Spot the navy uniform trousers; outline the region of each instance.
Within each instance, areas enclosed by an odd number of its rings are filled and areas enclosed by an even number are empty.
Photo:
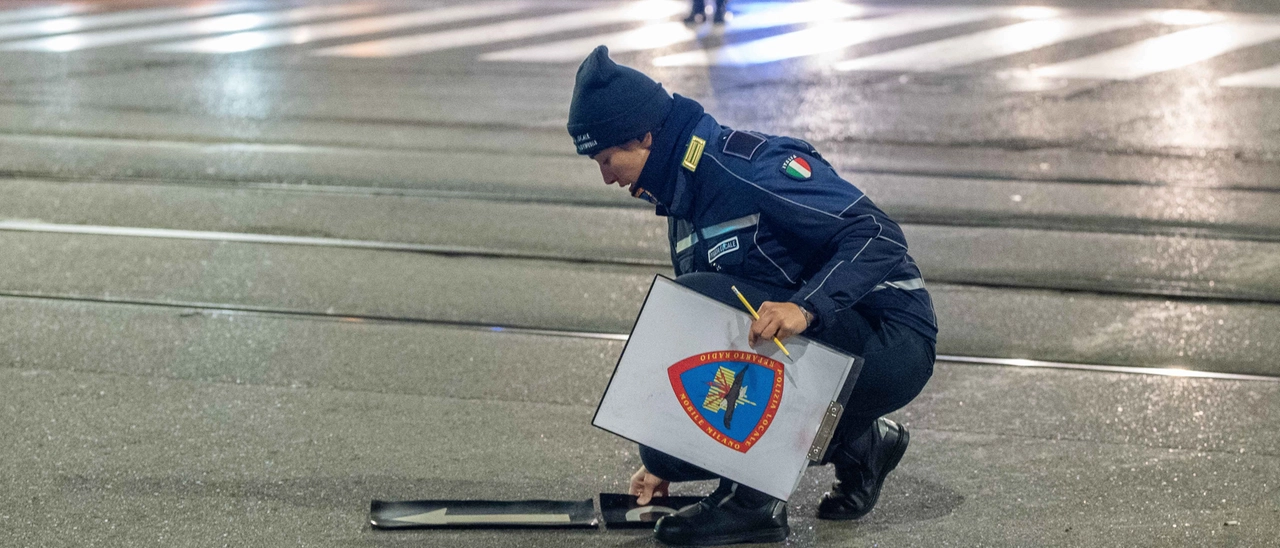
[[[838,313],[835,325],[810,338],[861,357],[865,360],[831,445],[851,442],[868,430],[879,417],[905,406],[919,394],[932,374],[935,357],[935,343],[912,329],[896,323],[869,318],[851,308]],[[717,273],[697,272],[677,277],[676,282],[709,297],[737,308],[743,307],[729,287],[736,286],[755,307],[764,301],[787,302],[795,291]],[[717,475],[666,454],[642,445],[639,450],[642,461],[649,472],[665,480],[677,482],[719,479]]]

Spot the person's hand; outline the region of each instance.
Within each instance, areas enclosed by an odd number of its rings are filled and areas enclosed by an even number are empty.
[[[752,323],[749,336],[749,342],[753,347],[761,340],[772,340],[775,336],[780,340],[784,340],[794,335],[801,333],[807,329],[809,323],[807,317],[798,305],[790,302],[770,302],[766,301],[760,305],[758,310],[759,318]]]
[[[633,475],[630,480],[630,494],[637,497],[637,504],[642,506],[648,504],[654,496],[664,497],[668,496],[669,486],[669,482],[648,472],[643,465]]]

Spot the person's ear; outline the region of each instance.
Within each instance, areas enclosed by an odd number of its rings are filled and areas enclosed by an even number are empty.
[[[644,137],[640,141],[640,146],[645,149],[650,149],[653,143],[653,139],[652,132],[647,132]]]

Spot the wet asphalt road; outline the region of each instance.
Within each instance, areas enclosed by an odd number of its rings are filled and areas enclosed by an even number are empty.
[[[563,128],[576,62],[486,61],[480,56],[638,28],[641,21],[608,21],[547,36],[520,22],[590,8],[600,3],[540,3],[473,20],[356,31],[352,17],[404,20],[414,11],[455,8],[447,3],[371,2],[362,14],[319,17],[294,44],[232,53],[173,52],[160,47],[208,36],[242,36],[238,48],[261,46],[276,24],[243,16],[211,31],[188,26],[205,18],[301,9],[318,3],[207,3],[197,15],[180,3],[136,1],[86,7],[0,2],[0,438],[0,546],[651,546],[644,532],[376,532],[366,524],[370,498],[579,498],[620,490],[639,461],[633,446],[588,425],[651,278],[669,271],[664,222],[617,189],[602,186],[593,163],[575,156]],[[919,400],[893,415],[911,428],[913,444],[873,514],[854,524],[819,523],[811,516],[831,470],[810,469],[791,505],[793,544],[805,546],[1265,546],[1280,535],[1280,342],[1280,87],[1230,85],[1233,77],[1280,64],[1280,13],[1264,2],[1153,2],[1052,2],[1057,10],[1008,11],[1001,2],[971,1],[958,10],[1000,8],[993,15],[747,66],[659,66],[668,55],[764,40],[808,26],[739,28],[615,55],[705,105],[726,125],[804,137],[903,226],[938,306],[942,362]],[[1025,20],[1118,16],[1141,23],[941,70],[837,71],[835,62],[986,32]],[[1228,45],[1248,29],[1265,37],[1184,66],[1128,78],[1042,77],[1034,71],[1214,23],[1236,25],[1216,39]],[[391,58],[317,55],[322,48],[428,33],[438,48]],[[1166,41],[1142,62],[1150,66],[1214,46],[1200,38],[1191,50]],[[57,53],[13,45],[57,35]],[[870,14],[892,18],[903,5],[867,4]],[[995,363],[1101,366],[1090,369],[1014,367]],[[1179,377],[1183,369],[1235,378]],[[56,20],[48,9],[89,11]]]

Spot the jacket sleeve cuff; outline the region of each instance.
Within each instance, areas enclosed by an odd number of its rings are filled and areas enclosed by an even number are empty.
[[[802,298],[800,294],[793,296],[789,301],[812,313],[814,318],[804,333],[815,334],[820,332],[830,325],[835,307],[835,303],[824,295],[815,292],[809,299]]]

